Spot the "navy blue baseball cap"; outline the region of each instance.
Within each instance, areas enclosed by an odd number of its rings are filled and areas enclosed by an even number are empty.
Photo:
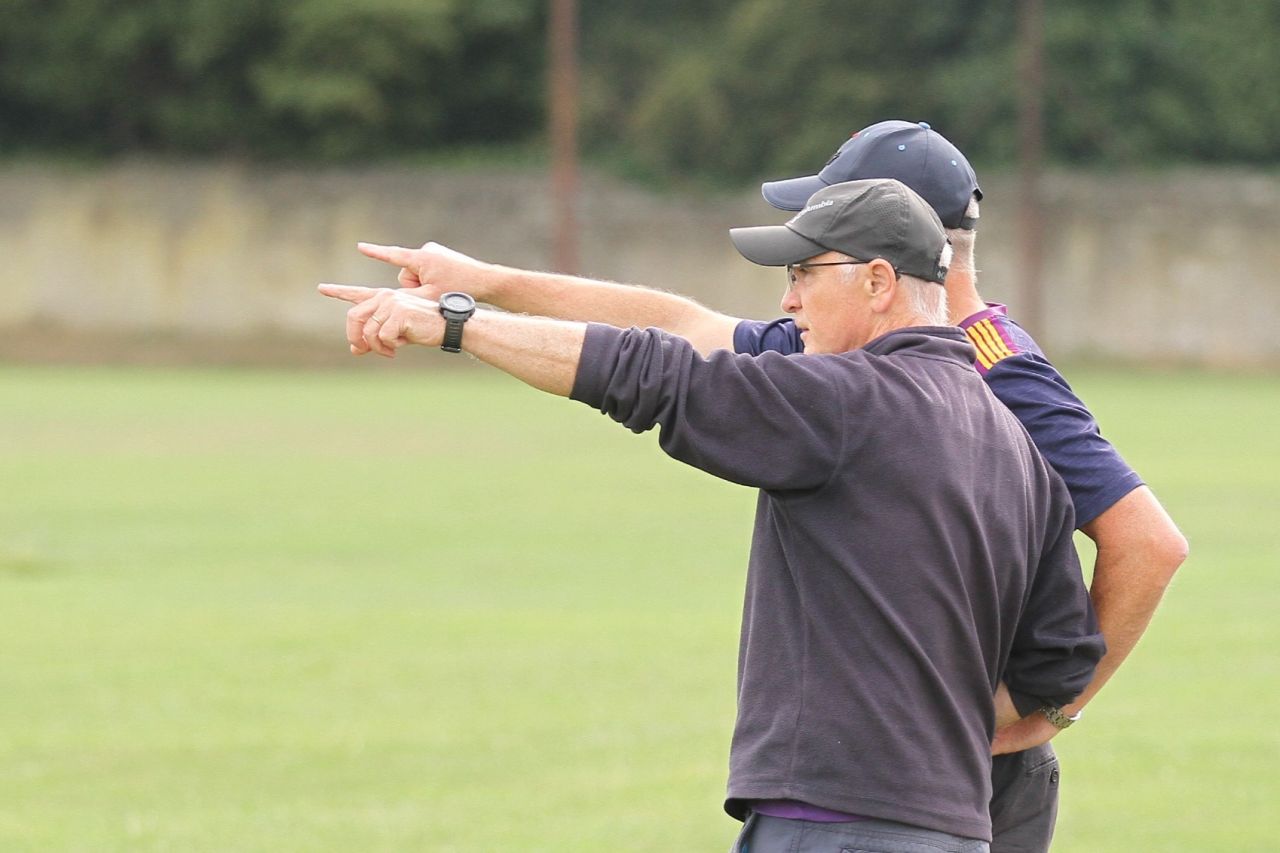
[[[854,180],[889,178],[899,180],[926,200],[934,208],[945,228],[973,229],[977,222],[965,216],[970,200],[983,198],[974,170],[960,151],[926,123],[892,120],[877,123],[856,132],[836,152],[818,174],[764,183],[761,188],[765,200],[774,207],[792,211],[801,210],[813,194],[827,186]]]

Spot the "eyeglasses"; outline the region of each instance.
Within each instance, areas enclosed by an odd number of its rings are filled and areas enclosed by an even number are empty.
[[[812,268],[819,267],[843,265],[861,265],[869,262],[857,260],[851,260],[847,261],[807,263],[786,264],[786,271],[788,284],[788,288],[794,287],[797,281],[796,272],[807,272]]]

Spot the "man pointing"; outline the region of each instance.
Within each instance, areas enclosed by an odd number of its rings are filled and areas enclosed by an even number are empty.
[[[788,309],[804,329],[806,358],[738,355],[722,350],[701,358],[688,340],[654,329],[627,329],[471,310],[466,298],[447,308],[408,292],[322,285],[322,292],[351,302],[346,333],[353,352],[392,355],[404,344],[441,345],[452,323],[452,344],[536,387],[584,402],[638,432],[660,425],[663,451],[716,476],[761,489],[749,562],[739,661],[739,693],[726,810],[748,821],[742,833],[754,853],[794,849],[805,832],[857,849],[882,850],[909,839],[922,849],[983,851],[990,837],[990,739],[997,721],[1067,704],[1088,682],[1103,651],[1070,539],[1074,523],[1068,494],[1012,415],[991,396],[971,366],[973,349],[960,330],[945,326],[946,237],[929,205],[896,180],[843,183],[819,192],[787,225],[734,230],[733,239],[742,254],[761,264],[789,267]],[[788,808],[809,808],[803,821],[777,816]]]
[[[950,322],[963,328],[975,349],[974,366],[996,396],[1020,419],[1039,449],[1069,487],[1079,527],[1097,546],[1091,591],[1108,650],[1088,688],[1076,702],[1056,714],[1034,714],[998,732],[991,807],[995,853],[1033,853],[1049,849],[1057,813],[1059,769],[1049,740],[1078,717],[1085,703],[1098,694],[1134,648],[1154,614],[1165,589],[1187,554],[1187,542],[1153,493],[1101,433],[1093,415],[1031,337],[1008,314],[1004,306],[985,303],[978,291],[974,251],[982,192],[968,160],[951,142],[924,123],[888,121],[865,127],[847,139],[816,174],[763,184],[764,200],[782,209],[797,210],[820,188],[848,180],[896,178],[920,194],[937,212],[955,250],[945,283]],[[747,354],[808,352],[799,324],[792,318],[771,322],[745,320],[720,313],[679,295],[640,287],[522,270],[481,262],[433,243],[412,251],[362,245],[365,254],[401,266],[400,283],[425,295],[439,294],[442,281],[459,283],[475,297],[508,310],[628,326],[655,326],[687,338],[700,353],[722,348]]]

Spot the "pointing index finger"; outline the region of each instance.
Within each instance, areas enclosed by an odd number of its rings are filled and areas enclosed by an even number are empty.
[[[361,303],[373,297],[377,293],[376,289],[366,287],[325,283],[320,283],[317,289],[321,294],[355,304]]]
[[[387,246],[376,244],[361,242],[356,245],[360,252],[371,258],[401,267],[408,267],[412,264],[414,257],[414,250],[396,246]]]

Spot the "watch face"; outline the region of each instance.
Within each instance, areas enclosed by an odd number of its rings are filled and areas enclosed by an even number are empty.
[[[465,294],[453,292],[445,294],[441,297],[440,305],[444,309],[455,312],[465,312],[473,309],[475,304],[473,299],[469,296]]]

